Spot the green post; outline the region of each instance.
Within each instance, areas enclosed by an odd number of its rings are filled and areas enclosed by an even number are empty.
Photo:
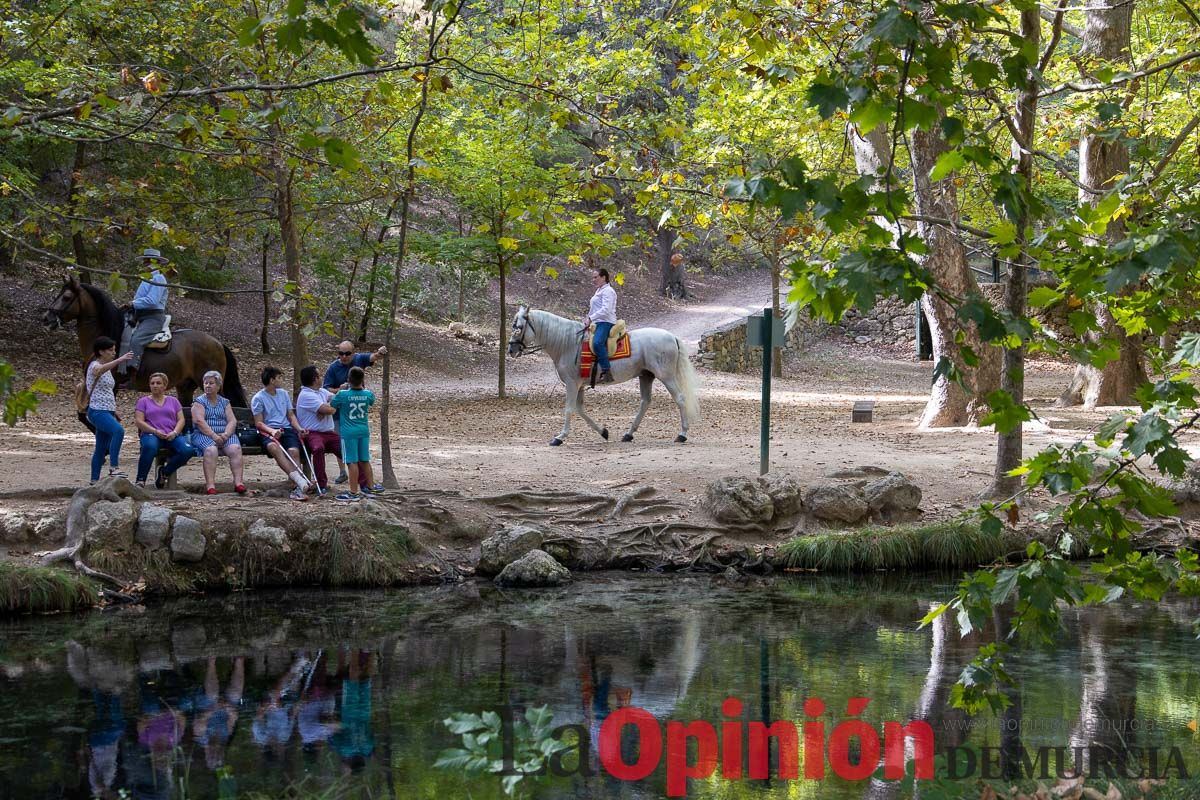
[[[772,338],[774,322],[771,307],[763,309],[763,331],[762,335],[763,359],[762,400],[760,445],[760,474],[765,475],[769,470],[770,399],[772,363]]]

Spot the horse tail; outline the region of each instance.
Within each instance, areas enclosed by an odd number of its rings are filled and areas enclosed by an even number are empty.
[[[223,346],[226,359],[226,368],[222,387],[224,396],[236,407],[244,408],[248,407],[244,389],[241,384],[236,359],[228,346]]]
[[[677,359],[676,370],[679,387],[684,397],[684,405],[689,425],[700,421],[699,396],[698,398],[699,386],[698,376],[682,341],[676,336],[677,352]]]

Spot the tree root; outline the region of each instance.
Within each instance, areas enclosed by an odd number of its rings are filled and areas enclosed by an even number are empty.
[[[660,516],[679,512],[680,508],[666,501],[654,486],[623,484],[632,488],[616,496],[565,491],[541,491],[523,490],[478,498],[496,508],[515,512],[522,517],[567,523],[574,522],[590,522],[619,519],[625,516]]]
[[[141,501],[148,500],[148,494],[125,478],[106,478],[91,486],[77,490],[72,497],[69,506],[64,547],[53,551],[36,554],[42,567],[61,561],[70,561],[77,571],[89,577],[106,582],[118,589],[126,589],[126,583],[115,577],[90,567],[84,562],[81,554],[85,545],[88,526],[88,511],[93,504],[100,501],[117,502],[125,498],[131,498]]]

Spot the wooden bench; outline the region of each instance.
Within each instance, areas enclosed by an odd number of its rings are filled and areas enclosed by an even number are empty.
[[[253,412],[250,408],[233,407],[234,413],[239,430],[248,429],[254,431],[255,427]],[[165,464],[174,453],[168,445],[161,443],[155,461],[155,471],[148,478],[151,483],[157,473],[157,469]],[[247,456],[268,455],[261,443],[252,445],[243,443],[241,447],[242,455]],[[305,451],[302,447],[300,458],[301,466],[305,474],[311,478],[312,474],[311,466],[308,462]],[[194,430],[189,407],[185,412],[184,434],[191,434]],[[167,479],[167,489],[177,489],[177,473],[173,473]],[[199,460],[203,456],[198,452],[194,459]]]

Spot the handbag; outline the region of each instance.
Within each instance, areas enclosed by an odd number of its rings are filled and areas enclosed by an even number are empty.
[[[251,447],[261,447],[262,443],[262,438],[257,429],[253,426],[245,423],[239,422],[235,432],[240,444],[242,448]]]
[[[76,383],[74,390],[74,398],[77,414],[86,416],[88,410],[90,405],[90,399],[98,381],[94,382],[90,389],[87,385],[87,375],[85,370],[85,376]]]

